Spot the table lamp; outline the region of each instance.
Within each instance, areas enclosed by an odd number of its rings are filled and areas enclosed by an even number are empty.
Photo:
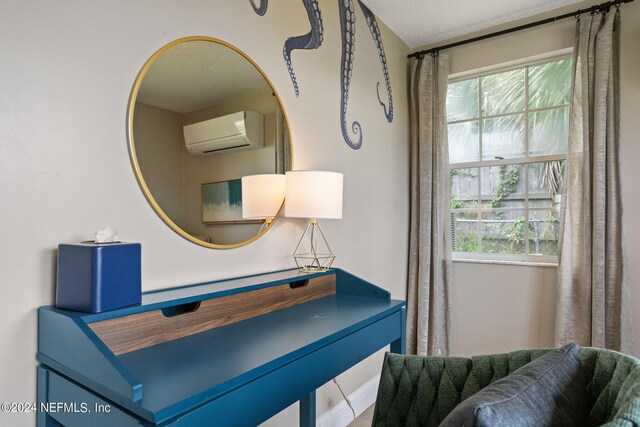
[[[303,272],[324,271],[329,269],[335,258],[328,244],[324,234],[317,220],[318,218],[333,219],[342,219],[343,191],[343,175],[340,173],[324,171],[288,171],[286,177],[285,216],[292,218],[307,218],[311,220],[307,226],[294,251],[294,258],[297,265]]]
[[[280,209],[285,196],[285,175],[281,174],[261,174],[257,175],[244,176],[241,180],[242,190],[242,217],[245,219],[259,219],[264,221],[262,226],[260,232],[269,226]]]

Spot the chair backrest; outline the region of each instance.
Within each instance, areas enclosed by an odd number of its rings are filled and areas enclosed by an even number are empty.
[[[426,357],[389,354],[385,357],[374,415],[373,426],[437,426],[460,402],[488,385],[509,374],[550,350],[546,349],[522,350],[501,354],[477,356],[471,358],[453,357]],[[637,417],[640,426],[640,360],[609,350],[582,348],[580,356],[584,374],[587,378],[588,386],[587,392],[591,395],[591,410],[588,420],[590,427],[612,421],[616,416]]]

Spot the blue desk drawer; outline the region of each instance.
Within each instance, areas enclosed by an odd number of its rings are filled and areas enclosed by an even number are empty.
[[[173,427],[182,426],[222,427],[227,426],[248,426],[257,425],[319,387],[401,336],[402,332],[402,312],[399,311],[375,322],[263,376],[227,394],[177,418],[168,424]]]
[[[148,425],[124,411],[112,403],[105,400],[47,368],[42,366],[38,368],[45,372],[38,376],[45,379],[46,401],[42,402],[49,410],[39,418],[38,425],[42,426],[47,416],[67,427],[110,427],[115,426],[124,427]]]

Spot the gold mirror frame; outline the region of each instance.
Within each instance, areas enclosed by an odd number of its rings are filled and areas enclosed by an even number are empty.
[[[187,240],[204,247],[215,249],[231,249],[244,246],[258,239],[270,229],[283,211],[284,201],[274,219],[264,227],[255,235],[251,238],[241,242],[229,245],[210,243],[198,239],[181,228],[164,212],[155,199],[146,183],[137,158],[133,133],[134,113],[136,100],[142,83],[150,68],[163,53],[177,45],[192,41],[205,41],[215,43],[231,49],[239,54],[255,67],[269,85],[280,106],[289,137],[290,162],[288,170],[293,170],[293,147],[288,117],[280,97],[271,81],[262,69],[244,52],[232,44],[216,38],[205,36],[190,36],[177,39],[165,45],[155,52],[145,63],[136,78],[128,101],[127,114],[127,129],[128,147],[132,166],[138,183],[145,197],[158,216],[175,232]]]

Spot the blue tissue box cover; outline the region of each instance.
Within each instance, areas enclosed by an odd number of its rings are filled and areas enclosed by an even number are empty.
[[[122,242],[102,244],[92,243],[62,244],[58,245],[58,263],[56,297],[56,307],[66,309],[94,313],[111,310],[141,302],[141,245],[137,243],[126,243]]]

